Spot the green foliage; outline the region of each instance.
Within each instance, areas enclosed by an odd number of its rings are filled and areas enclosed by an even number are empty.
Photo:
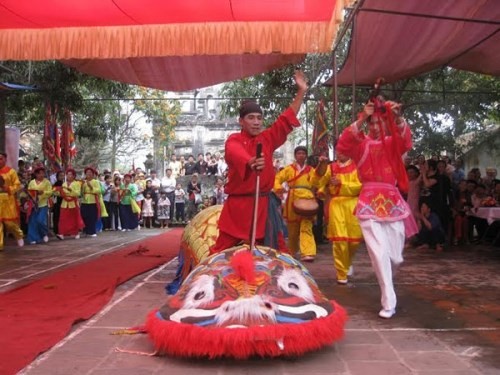
[[[19,126],[23,132],[42,133],[45,116],[46,103],[62,108],[68,108],[74,115],[74,130],[77,137],[106,140],[107,129],[105,120],[108,111],[115,111],[120,103],[108,99],[124,97],[130,90],[128,85],[85,75],[56,61],[41,61],[39,62],[4,62],[0,71],[0,81],[36,86],[37,90],[32,92],[19,92],[8,96],[6,102],[7,122]]]
[[[473,131],[477,134],[476,142],[481,141],[486,126],[500,121],[499,101],[500,85],[498,78],[448,68],[444,68],[421,76],[383,86],[381,94],[388,100],[393,100],[403,103],[404,113],[414,132],[414,153],[432,154],[445,151],[458,156],[463,152],[463,144],[457,143],[457,137]],[[220,95],[227,98],[222,107],[223,114],[236,116],[238,107],[242,98],[255,98],[265,111],[266,119],[271,122],[287,107],[295,93],[293,74],[294,66],[288,66],[269,73],[225,84]],[[326,105],[327,122],[333,132],[332,117],[332,89],[322,86],[323,82],[332,75],[331,56],[321,55],[309,55],[299,67],[309,76],[310,88],[307,99],[308,103],[302,117],[303,122],[313,123],[315,106],[311,103],[323,98]],[[369,98],[371,88],[357,87],[354,91],[354,112],[353,108],[353,87],[338,87],[338,126],[340,131],[353,121],[355,115]]]
[[[181,112],[180,101],[166,100],[164,91],[149,89],[142,87],[138,87],[136,93],[140,99],[135,100],[135,108],[143,112],[148,122],[152,124],[154,144],[154,152],[156,157],[162,159],[163,155],[164,149],[171,147],[175,138],[175,127],[178,122],[178,117]]]

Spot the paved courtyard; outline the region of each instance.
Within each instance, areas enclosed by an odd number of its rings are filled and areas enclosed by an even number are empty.
[[[116,335],[116,331],[141,324],[149,311],[163,304],[165,283],[172,279],[177,263],[175,259],[156,269],[141,275],[121,285],[108,305],[90,320],[75,325],[67,337],[24,369],[21,374],[37,375],[72,374],[235,374],[397,374],[442,375],[499,374],[500,367],[500,248],[483,245],[457,248],[441,253],[411,250],[405,251],[405,263],[396,271],[395,282],[399,302],[397,314],[392,320],[381,320],[377,314],[380,308],[378,287],[365,250],[360,248],[354,263],[355,275],[347,286],[336,285],[329,244],[324,244],[319,246],[317,261],[307,265],[324,293],[344,306],[350,317],[343,340],[322,350],[294,359],[208,360],[181,359],[124,353],[119,350],[125,350],[151,353],[153,348],[146,335]],[[160,233],[158,228],[127,233],[107,232],[98,237],[78,240],[52,241],[45,245],[27,246],[22,249],[10,245],[0,254],[0,292],[10,289],[63,268],[115,250],[126,244]]]

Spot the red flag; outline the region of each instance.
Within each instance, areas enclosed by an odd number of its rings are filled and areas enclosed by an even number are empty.
[[[64,113],[64,120],[61,126],[61,155],[62,163],[65,169],[69,168],[72,164],[72,160],[76,155],[75,136],[72,127],[71,112],[65,108]]]
[[[316,109],[315,120],[315,124],[312,138],[313,154],[319,156],[329,156],[329,137],[328,130],[326,122],[326,116],[323,101],[319,101]]]
[[[52,172],[56,172],[61,170],[60,143],[56,119],[57,107],[53,110],[51,105],[47,102],[46,108],[45,125],[44,129],[43,146],[43,153],[49,164],[49,167]]]

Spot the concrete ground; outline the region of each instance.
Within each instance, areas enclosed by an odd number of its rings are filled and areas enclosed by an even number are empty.
[[[90,320],[77,324],[64,340],[47,352],[41,355],[20,373],[29,375],[108,374],[229,374],[395,374],[443,375],[500,374],[500,248],[486,245],[459,247],[441,253],[411,250],[405,251],[405,261],[396,272],[395,281],[398,298],[398,314],[389,320],[380,319],[377,314],[380,308],[378,287],[365,248],[360,248],[354,263],[355,274],[347,286],[336,285],[329,244],[319,245],[317,261],[307,265],[324,293],[344,306],[350,315],[344,340],[318,351],[295,359],[207,360],[181,359],[124,353],[119,350],[128,350],[151,353],[153,348],[146,335],[116,335],[115,331],[141,324],[149,311],[162,305],[165,299],[164,286],[174,275],[177,262],[174,260],[150,272],[141,275],[121,285],[108,305]],[[12,241],[0,255],[0,292],[10,289],[30,280],[117,249],[121,246],[160,233],[160,228],[127,233],[107,232],[96,238],[59,241],[53,238],[48,244],[16,248]]]

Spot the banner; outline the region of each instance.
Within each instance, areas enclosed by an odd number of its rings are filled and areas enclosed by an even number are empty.
[[[329,145],[330,139],[326,122],[326,116],[323,101],[319,101],[316,109],[314,130],[313,131],[312,141],[313,155],[320,156],[329,156]]]
[[[72,120],[70,110],[64,109],[64,119],[61,125],[61,158],[62,164],[65,170],[72,166],[72,161],[76,155],[77,149],[76,151],[75,136],[72,127]]]
[[[45,158],[48,162],[48,166],[51,172],[54,173],[62,170],[61,161],[61,156],[60,141],[56,119],[57,119],[57,108],[53,108],[48,102],[46,108],[45,126],[44,130],[43,145],[43,151]]]
[[[18,169],[18,165],[20,144],[20,132],[19,128],[13,127],[6,127],[5,132],[5,151],[7,155],[7,165],[12,168],[16,170]]]

